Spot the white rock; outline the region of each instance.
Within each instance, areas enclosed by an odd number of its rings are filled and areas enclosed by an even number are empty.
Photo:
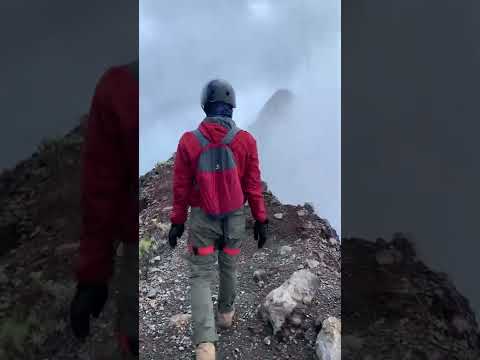
[[[280,248],[279,250],[281,255],[285,255],[291,252],[292,251],[292,247],[285,245],[281,247]]]
[[[313,229],[315,226],[309,221],[307,222],[302,226],[306,229]]]
[[[299,210],[298,212],[297,210],[297,215],[301,217],[305,216],[306,214],[307,216],[307,211],[305,210]]]
[[[258,282],[265,280],[266,276],[267,275],[265,270],[261,269],[259,269],[255,271],[253,275],[255,281]]]
[[[151,299],[156,297],[158,292],[157,291],[156,289],[152,288],[151,288],[148,293],[147,296],[148,298],[152,298]]]
[[[169,231],[170,227],[171,226],[167,223],[163,223],[159,222],[161,223],[156,223],[155,226],[161,231],[165,233],[167,233]]]
[[[274,217],[275,218],[279,220],[283,219],[283,215],[284,217],[283,213],[277,213],[273,215]]]
[[[309,295],[305,296],[303,299],[303,303],[307,305],[310,305],[312,303],[313,299],[313,297]]]
[[[263,318],[272,325],[274,333],[277,333],[281,328],[294,309],[306,299],[311,299],[314,293],[315,287],[318,286],[318,278],[308,270],[299,270],[292,274],[292,276],[279,287],[271,291],[267,296],[264,302],[260,308],[260,312]]]
[[[322,325],[322,329],[319,333],[316,340],[315,349],[316,355],[319,360],[341,360],[341,324],[340,320],[334,317],[329,317],[323,321]]]
[[[314,269],[318,267],[320,264],[320,262],[316,260],[312,259],[307,259],[306,261],[307,265],[310,269]]]
[[[169,321],[169,324],[171,327],[184,328],[187,326],[191,318],[191,315],[189,314],[179,314],[172,316]]]

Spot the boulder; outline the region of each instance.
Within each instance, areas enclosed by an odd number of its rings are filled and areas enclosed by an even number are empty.
[[[317,337],[315,345],[315,353],[318,360],[341,360],[341,321],[334,317],[329,317],[322,322],[322,328]]]
[[[264,320],[269,322],[272,326],[275,335],[279,332],[296,307],[304,303],[304,300],[310,301],[314,295],[315,289],[318,285],[318,278],[311,272],[303,269],[293,273],[292,276],[279,287],[271,291],[267,296],[264,302],[260,307],[260,314]]]

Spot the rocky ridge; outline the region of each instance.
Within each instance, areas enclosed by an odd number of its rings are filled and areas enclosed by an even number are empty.
[[[433,271],[429,268],[417,257],[414,246],[402,233],[396,233],[390,242],[380,238],[374,242],[356,238],[342,239],[342,358],[349,359],[455,359],[469,360],[480,359],[480,332],[473,312],[466,298],[459,293],[446,274]]]
[[[0,177],[0,360],[33,359],[102,359],[102,353],[110,351],[113,340],[113,323],[114,303],[109,301],[102,316],[91,324],[95,335],[82,344],[73,337],[69,325],[68,310],[75,288],[73,276],[73,266],[80,234],[80,176],[81,170],[80,157],[83,140],[85,116],[79,125],[65,136],[44,141],[30,158],[18,163],[15,168],[3,171]],[[116,278],[110,287],[113,294],[116,288]]]
[[[219,333],[220,337],[218,352],[219,359],[309,359],[314,356],[319,326],[329,316],[340,318],[340,245],[337,235],[327,222],[316,215],[309,203],[302,206],[284,205],[266,188],[264,193],[271,222],[270,237],[264,249],[258,250],[253,237],[253,219],[248,216],[247,223],[248,236],[243,245],[239,260],[238,310],[233,328]],[[172,251],[167,244],[168,219],[172,198],[171,194],[173,162],[171,158],[140,178],[140,247],[142,255],[140,281],[140,326],[142,359],[192,359],[193,347],[190,341],[191,330],[189,322],[190,314],[188,267],[184,257],[186,253],[185,242],[188,235],[188,227],[177,248]],[[218,289],[214,289],[213,302],[217,299]],[[274,290],[284,284],[283,288]]]

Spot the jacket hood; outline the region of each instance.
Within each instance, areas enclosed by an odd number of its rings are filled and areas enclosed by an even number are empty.
[[[217,144],[221,142],[228,132],[232,127],[236,126],[235,122],[231,119],[226,117],[206,117],[200,124],[199,128],[203,135],[211,142]]]

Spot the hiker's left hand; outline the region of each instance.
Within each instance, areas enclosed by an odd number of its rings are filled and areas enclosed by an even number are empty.
[[[76,337],[83,340],[90,334],[90,316],[98,318],[105,304],[108,297],[108,288],[107,284],[89,284],[79,283],[74,298],[71,303],[70,310],[70,319],[73,332]]]
[[[259,241],[258,242],[258,248],[262,248],[264,245],[267,239],[267,235],[268,223],[269,223],[268,219],[263,222],[255,221],[254,230],[254,239]]]
[[[171,224],[171,227],[169,233],[169,243],[171,247],[171,248],[175,248],[177,244],[177,239],[181,237],[184,231],[184,224]]]

